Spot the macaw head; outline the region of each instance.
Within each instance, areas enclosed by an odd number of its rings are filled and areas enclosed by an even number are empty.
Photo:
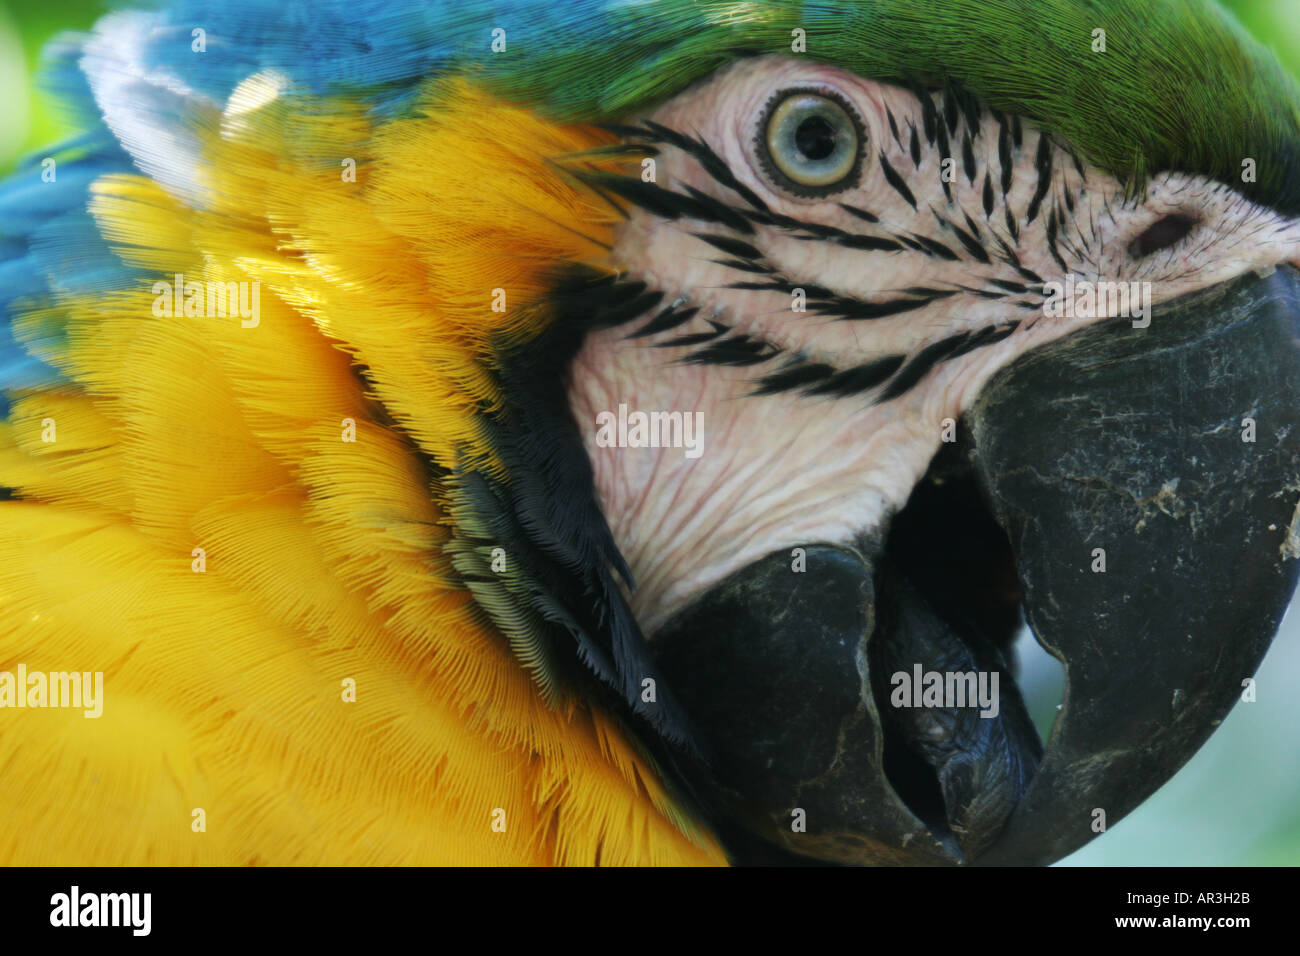
[[[586,770],[607,759],[626,780],[657,778],[670,818],[696,820],[737,861],[1047,863],[1071,852],[1141,803],[1191,757],[1237,701],[1279,626],[1300,566],[1300,95],[1278,65],[1209,0],[531,1],[494,10],[475,4],[298,7],[248,4],[110,16],[76,59],[113,146],[149,179],[101,180],[91,193],[96,232],[146,290],[176,248],[263,282],[261,328],[252,332],[105,318],[116,298],[67,335],[30,316],[23,334],[98,395],[155,374],[167,336],[202,336],[172,356],[202,380],[180,405],[216,394],[209,368],[240,384],[220,399],[265,446],[269,487],[297,481],[309,524],[331,542],[324,562],[408,643],[384,659],[425,661],[490,749]],[[588,751],[507,723],[522,696],[481,662],[502,647],[559,715],[597,711],[636,739],[631,758],[593,730]],[[1012,644],[1023,623],[1065,669],[1065,698],[1042,741],[1018,691]],[[289,451],[346,389],[367,440],[343,451],[326,435],[301,466]],[[162,393],[186,378],[174,371],[132,401],[124,435],[146,435]],[[491,636],[445,652],[450,627],[420,628],[465,609]],[[264,600],[296,628],[325,617],[270,590]],[[527,798],[551,807],[571,792],[560,776],[532,785]],[[267,498],[250,468],[230,468],[243,502]],[[395,483],[429,498],[399,522]],[[296,364],[327,370],[274,400]]]
[[[1148,797],[1193,754],[1241,693],[1276,630],[1296,580],[1300,432],[1296,431],[1300,125],[1295,86],[1210,3],[952,3],[654,5],[643,12],[603,11],[621,40],[549,80],[559,108],[609,119],[620,145],[554,161],[620,212],[604,272],[564,271],[548,296],[555,323],[540,341],[503,353],[513,473],[544,477],[512,498],[513,514],[550,581],[566,581],[565,609],[602,608],[583,630],[605,636],[594,666],[663,740],[671,766],[741,856],[773,845],[801,856],[844,862],[1049,862],[1073,850]],[[1022,619],[1066,671],[1065,696],[1047,741],[1040,741],[1017,688],[1011,645]],[[622,172],[591,165],[615,152],[631,160]]]

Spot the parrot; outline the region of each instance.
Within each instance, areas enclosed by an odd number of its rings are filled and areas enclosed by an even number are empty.
[[[1300,541],[1300,88],[1214,0],[435,0],[171,1],[125,6],[47,46],[42,73],[80,132],[24,160],[0,187],[0,854],[6,865],[1046,865],[1102,834],[1169,780],[1246,695],[1296,586]],[[1023,626],[1064,671],[1064,697],[1041,734],[1018,687],[1014,643]]]

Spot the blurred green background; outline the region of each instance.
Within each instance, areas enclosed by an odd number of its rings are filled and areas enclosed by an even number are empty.
[[[1300,640],[1300,614],[1293,609],[1258,674],[1257,703],[1238,705],[1219,731],[1185,769],[1133,814],[1064,862],[1068,865],[1189,865],[1193,864],[1300,865]],[[0,173],[7,172],[22,155],[72,132],[58,107],[31,83],[40,50],[47,40],[61,30],[88,28],[109,5],[99,0],[0,0],[0,102],[4,107],[0,129]],[[1222,0],[1292,71],[1300,75],[1300,0]],[[1027,638],[1019,643],[1028,702],[1041,727],[1047,727],[1060,697],[1060,668]]]

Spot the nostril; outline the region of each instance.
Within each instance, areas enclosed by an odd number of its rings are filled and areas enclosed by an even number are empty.
[[[1128,250],[1131,258],[1140,259],[1172,246],[1182,240],[1199,224],[1200,220],[1192,216],[1181,214],[1171,214],[1163,217],[1151,225],[1130,244]]]

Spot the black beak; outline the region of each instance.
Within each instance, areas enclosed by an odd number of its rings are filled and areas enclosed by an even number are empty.
[[[1300,273],[1287,265],[1266,278],[1253,275],[1155,308],[1146,329],[1110,319],[1017,360],[994,377],[965,418],[961,454],[944,453],[887,534],[852,547],[808,546],[800,574],[797,555],[777,553],[733,575],[683,610],[651,639],[658,661],[700,734],[704,761],[684,760],[678,768],[740,860],[772,860],[773,846],[802,858],[849,863],[1047,864],[1078,848],[1140,804],[1192,756],[1241,696],[1281,622],[1300,568]],[[1007,652],[1021,609],[1038,642],[1065,665],[1066,697],[1044,748],[1024,712]],[[895,674],[929,672],[998,675],[996,706],[899,706]]]
[[[1300,540],[1300,273],[1287,265],[1266,279],[1253,275],[1157,309],[1147,330],[1120,323],[1099,327],[1017,363],[989,385],[971,416],[981,479],[1015,550],[1029,624],[1042,646],[1066,664],[1067,692],[1038,773],[984,863],[1050,863],[1092,838],[1098,809],[1110,826],[1148,797],[1194,754],[1241,696],[1276,632],[1296,584]],[[1090,572],[1092,548],[1106,549],[1106,573]]]

